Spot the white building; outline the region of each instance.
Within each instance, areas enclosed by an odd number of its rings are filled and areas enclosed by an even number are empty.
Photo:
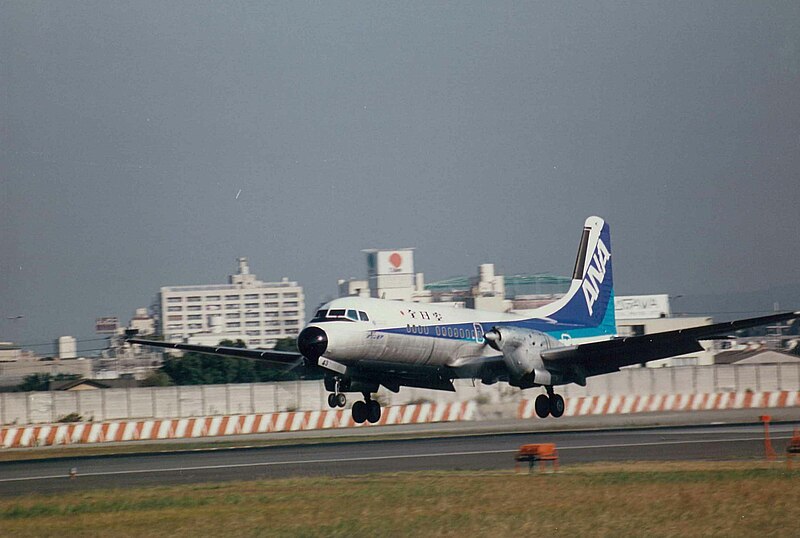
[[[243,339],[249,347],[273,348],[279,338],[296,337],[305,320],[303,287],[285,277],[279,282],[262,282],[250,273],[246,258],[238,258],[238,273],[229,276],[228,284],[161,287],[155,308],[161,333],[167,341],[180,341],[193,337],[203,337],[207,335],[219,335],[219,339]]]
[[[75,338],[71,336],[60,336],[57,341],[59,359],[73,359],[77,358],[77,342]]]

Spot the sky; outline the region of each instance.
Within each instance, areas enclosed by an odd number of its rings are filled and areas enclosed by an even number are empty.
[[[416,268],[430,281],[455,275],[473,275],[480,263],[495,263],[500,274],[547,272],[569,276],[584,218],[599,214],[611,224],[616,294],[665,293],[687,297],[800,287],[798,272],[800,193],[800,2],[783,2],[218,2],[0,1],[0,339],[21,343],[48,342],[64,334],[91,339],[95,317],[116,315],[126,322],[137,307],[150,305],[160,286],[225,282],[240,255],[249,257],[251,271],[264,281],[288,277],[304,285],[308,310],[335,294],[337,278],[365,277],[364,248],[416,247]]]

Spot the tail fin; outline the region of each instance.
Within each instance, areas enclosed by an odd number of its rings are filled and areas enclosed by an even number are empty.
[[[572,326],[576,328],[599,328],[599,334],[616,334],[610,229],[601,217],[591,216],[585,221],[572,278],[572,283],[566,296],[552,305],[557,309],[547,316],[558,323]]]

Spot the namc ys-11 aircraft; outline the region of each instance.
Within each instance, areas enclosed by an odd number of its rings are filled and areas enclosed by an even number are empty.
[[[364,400],[352,404],[352,419],[358,423],[380,421],[381,405],[370,397],[382,386],[396,393],[404,386],[455,392],[453,379],[477,379],[486,384],[504,382],[521,389],[544,387],[545,391],[534,400],[538,417],[561,417],[565,408],[564,400],[553,388],[574,382],[584,387],[590,377],[617,371],[623,367],[702,350],[698,340],[721,336],[725,333],[800,317],[800,312],[790,312],[650,334],[617,338],[615,319],[610,228],[600,217],[589,217],[585,222],[569,290],[562,298],[535,310],[507,313],[460,309],[442,305],[356,297],[338,298],[322,306],[297,337],[299,353],[186,344],[139,339],[129,332],[128,343],[265,361],[293,368],[322,369],[330,407],[345,407],[347,393],[363,393]]]

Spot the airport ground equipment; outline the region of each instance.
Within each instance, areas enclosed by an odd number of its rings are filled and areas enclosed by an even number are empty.
[[[529,474],[533,470],[537,462],[540,462],[539,466],[540,471],[544,471],[545,462],[552,461],[552,468],[554,472],[558,470],[558,452],[555,443],[540,443],[538,444],[527,444],[521,446],[515,458],[516,462],[515,471],[518,470],[520,462],[527,462]]]

